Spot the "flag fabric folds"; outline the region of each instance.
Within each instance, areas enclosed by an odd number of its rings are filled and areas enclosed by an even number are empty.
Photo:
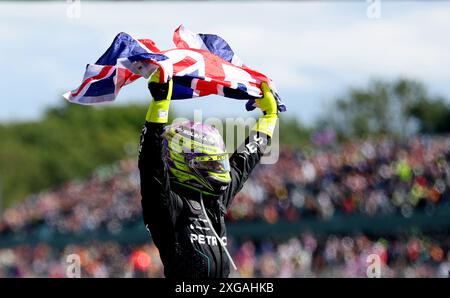
[[[274,92],[276,97],[279,111],[284,112],[286,108],[277,93],[275,85],[269,77],[246,66],[231,48],[227,42],[219,36],[211,34],[194,34],[182,25],[175,30],[173,37],[175,48],[161,51],[151,39],[136,39],[123,32],[117,35],[108,50],[93,64],[88,64],[81,84],[77,89],[67,92],[63,96],[70,102],[81,104],[93,104],[115,100],[122,87],[133,82],[141,77],[148,78],[159,68],[161,74],[160,79],[162,83],[173,80],[173,90],[172,99],[184,99],[215,94],[234,99],[247,99],[246,110],[253,110],[255,106],[255,99],[262,96],[260,85],[265,81]]]

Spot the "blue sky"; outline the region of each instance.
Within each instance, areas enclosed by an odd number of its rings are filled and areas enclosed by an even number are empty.
[[[297,117],[303,122],[310,123],[325,110],[336,96],[343,94],[348,86],[363,86],[371,77],[392,78],[406,76],[424,81],[432,93],[450,97],[450,2],[381,2],[381,19],[369,19],[366,13],[368,3],[364,1],[334,2],[250,2],[242,4],[235,2],[169,2],[140,2],[130,3],[102,2],[94,3],[81,1],[80,18],[69,18],[67,14],[68,4],[59,2],[0,3],[0,64],[2,68],[0,75],[0,121],[38,119],[47,107],[62,104],[61,94],[80,85],[86,63],[94,63],[110,44],[117,33],[123,31],[137,37],[153,39],[162,49],[172,47],[171,39],[173,31],[180,23],[195,32],[218,34],[227,40],[246,64],[269,75],[276,83],[290,115]],[[247,116],[243,102],[216,97],[207,97],[202,99],[176,102],[172,105],[176,112],[189,115],[194,108],[203,109],[204,116]],[[141,80],[124,88],[113,105],[149,101],[145,81]]]

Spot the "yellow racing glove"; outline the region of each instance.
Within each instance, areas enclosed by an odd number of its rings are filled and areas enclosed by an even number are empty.
[[[169,82],[161,84],[160,81],[160,70],[158,69],[151,77],[148,82],[148,88],[153,98],[146,115],[146,121],[154,123],[168,123],[168,118],[170,102],[172,96],[173,82],[171,79]]]
[[[275,97],[266,82],[261,83],[261,88],[263,92],[263,97],[255,100],[257,107],[261,109],[264,115],[258,120],[253,130],[256,131],[261,132],[265,134],[271,138],[277,123],[278,115],[278,109]]]

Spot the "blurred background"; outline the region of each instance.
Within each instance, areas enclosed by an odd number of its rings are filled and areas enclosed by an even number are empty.
[[[195,32],[218,34],[227,40],[246,64],[270,76],[275,82],[288,109],[280,118],[281,153],[277,164],[258,166],[227,214],[230,250],[239,269],[231,277],[367,277],[368,255],[379,256],[382,277],[449,277],[450,265],[450,58],[450,2],[378,1],[260,2],[178,1],[102,2],[70,1],[0,2],[0,84],[0,277],[66,277],[67,255],[80,255],[82,277],[163,277],[158,252],[142,223],[137,162],[139,135],[150,99],[144,79],[125,87],[116,102],[93,107],[65,103],[61,93],[79,86],[86,63],[93,63],[108,47],[116,34],[122,31],[140,38],[151,38],[162,48],[170,48],[172,32],[181,23]],[[183,116],[192,117],[192,109],[202,109],[204,117],[258,117],[258,112],[245,112],[245,102],[212,96],[204,99],[180,101],[172,104],[172,117]]]

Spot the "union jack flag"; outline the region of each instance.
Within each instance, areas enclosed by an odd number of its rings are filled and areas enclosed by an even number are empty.
[[[175,48],[161,51],[151,39],[136,39],[123,32],[118,34],[109,48],[94,64],[88,64],[81,84],[77,89],[67,92],[63,95],[68,101],[80,104],[93,104],[115,100],[122,87],[142,77],[149,78],[159,67],[161,75],[160,79],[162,84],[171,79],[173,80],[173,90],[172,99],[184,99],[215,94],[230,98],[248,100],[246,106],[247,110],[252,110],[256,107],[254,99],[263,96],[260,88],[261,82],[267,82],[274,93],[277,100],[279,111],[284,112],[286,108],[276,92],[276,87],[272,80],[265,75],[246,66],[234,52],[226,41],[217,35],[209,34],[194,34],[182,25],[175,30],[173,37]]]

